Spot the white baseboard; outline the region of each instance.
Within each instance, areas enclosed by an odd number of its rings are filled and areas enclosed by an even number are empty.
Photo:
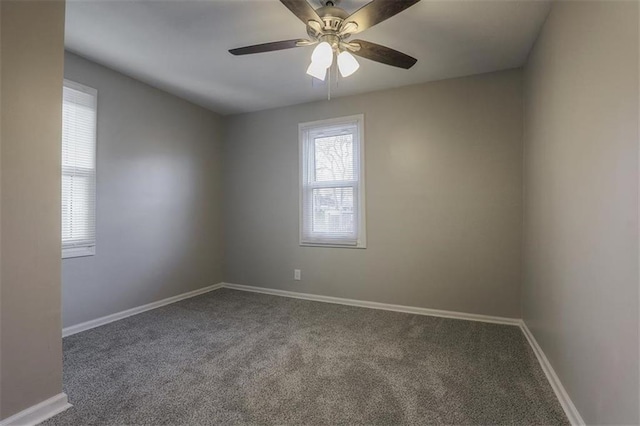
[[[244,285],[226,283],[222,283],[223,288],[274,295],[307,300],[337,304],[367,308],[400,312],[414,314],[475,321],[502,324],[520,326],[521,320],[517,318],[513,318],[483,315],[425,308],[366,301],[311,294]]]
[[[520,326],[523,332],[534,352],[550,384],[558,399],[570,422],[573,426],[586,425],[569,396],[546,356],[524,321],[521,321]]]
[[[36,425],[64,411],[72,406],[68,401],[67,396],[64,392],[57,395],[28,408],[12,416],[0,421],[0,426],[27,426]]]
[[[193,297],[215,290],[222,288],[222,283],[218,283],[213,285],[171,297],[144,305],[123,311],[99,318],[82,323],[67,327],[62,329],[62,336],[65,337],[119,320],[147,311],[154,309],[186,299]]]

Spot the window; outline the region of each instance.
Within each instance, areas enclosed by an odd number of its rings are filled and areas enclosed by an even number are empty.
[[[364,169],[363,116],[359,115],[317,122],[300,124],[301,197],[300,210],[300,245],[342,247],[365,248],[366,244],[364,201]]]
[[[96,132],[97,110],[97,90],[69,81],[65,80],[63,90],[62,162],[62,252],[63,258],[85,256],[95,254],[96,237],[96,209],[95,205],[96,183]]]

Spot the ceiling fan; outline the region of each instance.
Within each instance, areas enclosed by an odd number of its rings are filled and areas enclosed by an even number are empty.
[[[416,63],[417,59],[393,49],[363,40],[349,40],[350,37],[392,17],[421,0],[373,0],[352,14],[337,6],[340,0],[321,0],[319,9],[315,9],[305,0],[279,0],[306,25],[309,39],[295,39],[248,46],[229,50],[232,55],[243,55],[282,50],[292,48],[317,45],[313,52],[307,74],[324,81],[328,70],[333,63],[334,54],[337,55],[338,69],[343,77],[347,77],[357,71],[359,64],[353,55],[400,68],[409,69]]]

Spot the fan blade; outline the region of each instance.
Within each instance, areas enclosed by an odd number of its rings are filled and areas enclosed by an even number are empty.
[[[417,61],[417,59],[403,53],[387,47],[362,40],[354,40],[349,43],[350,46],[359,45],[360,49],[348,49],[355,55],[378,62],[397,67],[407,69],[411,68]]]
[[[295,39],[283,41],[273,42],[255,45],[232,49],[228,51],[234,55],[243,55],[267,52],[275,51],[293,48],[301,46],[307,45],[308,40],[300,39]]]
[[[322,21],[316,12],[306,0],[280,0],[282,4],[283,4],[295,15],[306,25],[307,25],[309,21],[315,21],[322,24]]]
[[[374,0],[361,8],[345,19],[344,23],[353,22],[357,23],[357,29],[350,34],[356,34],[379,23],[384,21],[410,7],[421,0]]]

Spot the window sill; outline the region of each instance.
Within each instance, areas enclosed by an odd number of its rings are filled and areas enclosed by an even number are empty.
[[[62,250],[62,259],[71,258],[91,256],[95,255],[95,246],[93,247],[87,247],[67,248]]]
[[[346,245],[334,244],[328,243],[330,244],[317,243],[301,242],[299,245],[302,247],[316,247],[333,248],[356,249],[366,249],[366,245],[361,244],[359,245]]]

